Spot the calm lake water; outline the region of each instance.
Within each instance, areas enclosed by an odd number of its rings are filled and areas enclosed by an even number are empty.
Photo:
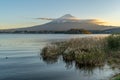
[[[63,59],[60,59],[55,63],[52,64],[44,62],[41,58],[40,53],[42,48],[46,45],[52,42],[62,40],[73,38],[87,37],[96,36],[107,36],[105,35],[77,35],[59,34],[0,34],[0,80],[107,80],[113,75],[119,72],[119,70],[117,69],[112,69],[107,65],[106,65],[101,68],[97,68],[97,67],[91,70],[89,70],[82,68],[78,68],[73,65],[68,65],[61,60]]]

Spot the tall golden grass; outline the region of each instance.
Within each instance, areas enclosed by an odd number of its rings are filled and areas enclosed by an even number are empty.
[[[118,63],[120,60],[120,53],[119,55],[120,49],[119,50],[120,46],[120,36],[116,35],[111,35],[107,37],[96,37],[84,38],[80,38],[72,39],[60,42],[56,42],[49,45],[44,48],[43,49],[41,54],[45,61],[45,59],[56,59],[60,56],[62,56],[65,61],[74,61],[78,64],[86,66],[95,66],[102,65],[106,62],[108,61],[110,63],[115,61],[115,59]],[[115,49],[110,49],[113,48]]]

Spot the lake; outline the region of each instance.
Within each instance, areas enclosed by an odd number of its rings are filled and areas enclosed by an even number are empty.
[[[0,80],[108,80],[110,77],[119,72],[119,70],[115,68],[116,69],[113,69],[108,65],[107,64],[102,67],[101,68],[97,67],[91,70],[76,67],[76,66],[64,63],[64,61],[60,58],[57,62],[53,63],[48,63],[42,60],[41,55],[40,57],[41,50],[43,47],[52,42],[69,39],[74,38],[88,37],[97,36],[108,36],[103,34],[96,35],[98,34],[90,35],[72,34],[0,34]]]

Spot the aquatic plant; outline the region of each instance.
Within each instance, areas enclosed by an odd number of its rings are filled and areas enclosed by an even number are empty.
[[[120,80],[120,74],[118,74],[114,76],[113,77],[111,80]]]
[[[55,61],[57,61],[57,59],[59,56],[63,56],[62,57],[65,62],[74,62],[80,65],[85,66],[101,66],[106,62],[108,62],[110,64],[114,64],[115,67],[117,63],[117,66],[119,66],[120,60],[120,41],[119,39],[120,35],[111,35],[107,37],[98,37],[82,38],[77,38],[64,41],[60,42],[51,43],[51,44],[43,48],[41,55],[42,56],[44,61],[50,61],[52,59]]]
[[[42,54],[41,52],[42,59],[48,63],[52,63],[57,62],[58,56],[58,52],[57,54],[58,50],[57,52],[57,46],[53,45],[50,45],[42,49]]]
[[[49,45],[44,48],[43,49],[41,54],[44,60],[46,59],[46,57],[49,59],[57,58],[59,55],[62,55],[64,60],[71,61],[75,61],[80,64],[91,65],[100,65],[101,62],[102,64],[104,60],[105,59],[103,50],[103,49],[102,45],[103,46],[102,42],[103,44],[103,39],[99,38],[81,38],[79,39],[73,39],[66,41],[53,43]]]

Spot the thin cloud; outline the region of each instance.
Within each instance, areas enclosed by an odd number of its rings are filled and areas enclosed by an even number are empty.
[[[54,20],[56,19],[50,18],[34,18],[32,19],[44,20]]]
[[[92,23],[102,25],[107,25],[109,23],[99,19],[88,19],[86,20],[80,20],[88,23]]]

